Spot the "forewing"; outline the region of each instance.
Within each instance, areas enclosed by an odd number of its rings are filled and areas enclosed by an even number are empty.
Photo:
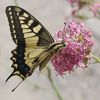
[[[25,45],[31,44],[29,43],[32,42],[34,43],[36,39],[38,41],[37,44],[38,46],[42,45],[40,46],[45,46],[45,45],[47,46],[54,42],[54,41],[51,35],[50,34],[42,24],[34,17],[26,11],[24,9],[14,6],[9,6],[6,8],[6,12],[8,19],[9,23],[12,37],[13,37],[13,39],[16,44],[19,43],[20,45],[20,41],[23,45],[25,41],[26,42]],[[31,37],[35,37],[34,39]],[[27,40],[24,40],[25,39]]]

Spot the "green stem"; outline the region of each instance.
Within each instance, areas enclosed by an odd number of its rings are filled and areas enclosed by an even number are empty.
[[[61,97],[60,93],[54,83],[53,79],[52,78],[51,71],[48,67],[48,78],[52,87],[56,94],[59,100],[63,100],[62,95]]]
[[[100,63],[100,58],[99,58],[92,54],[93,60],[94,58],[96,62]]]
[[[14,0],[15,5],[18,6],[18,4],[17,0]]]

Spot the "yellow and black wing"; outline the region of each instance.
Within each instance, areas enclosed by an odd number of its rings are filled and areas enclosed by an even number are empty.
[[[42,53],[40,52],[43,52],[50,44],[54,42],[54,41],[51,35],[50,34],[42,24],[34,17],[26,11],[23,9],[19,7],[15,6],[8,6],[6,9],[6,13],[8,18],[11,34],[12,37],[17,46],[15,50],[12,51],[13,57],[12,55],[11,59],[13,62],[12,66],[14,69],[13,73],[9,76],[7,80],[12,76],[14,75],[18,75],[19,76],[23,79],[24,79],[28,76],[26,76],[29,71],[35,69],[34,67],[33,69],[33,64],[32,62],[37,59],[35,58]],[[46,65],[44,64],[46,63],[41,63],[40,66],[42,66],[42,64]],[[48,59],[48,61],[50,57],[49,55]]]

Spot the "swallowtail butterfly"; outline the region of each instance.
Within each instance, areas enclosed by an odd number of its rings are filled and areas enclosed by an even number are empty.
[[[63,42],[59,43],[54,42],[54,40],[53,38],[43,25],[34,17],[26,11],[23,9],[19,7],[15,6],[8,6],[6,9],[6,13],[8,18],[11,34],[12,38],[16,45],[16,48],[12,51],[12,55],[11,59],[13,62],[12,66],[10,66],[14,69],[10,76],[8,77],[6,81],[13,76],[16,75],[20,76],[22,78],[22,82],[24,80],[33,73],[36,68],[39,67],[40,72],[46,65],[50,59],[53,55],[54,54],[59,51],[59,49],[65,46]]]

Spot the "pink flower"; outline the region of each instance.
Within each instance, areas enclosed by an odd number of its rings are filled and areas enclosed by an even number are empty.
[[[62,41],[63,39],[66,44],[67,45],[52,57],[51,62],[52,62],[55,69],[60,75],[64,75],[66,71],[69,71],[70,72],[74,70],[74,67],[80,67],[85,68],[87,65],[88,60],[90,59],[90,55],[92,47],[94,43],[95,42],[91,39],[92,33],[93,32],[91,32],[85,27],[83,23],[81,23],[74,21],[69,21],[71,22],[67,23],[62,31],[59,31],[57,34],[56,32],[56,41],[58,42],[57,40],[61,40]],[[60,33],[60,36],[59,34]]]
[[[78,4],[80,0],[67,0],[72,6],[75,2],[76,3]]]
[[[73,11],[72,9],[72,16],[76,16],[76,14],[80,9],[80,2],[81,4],[80,0],[67,0],[73,8],[74,7],[75,7]]]
[[[94,3],[91,7],[92,13],[93,11],[94,16],[100,16],[100,3]]]
[[[72,6],[73,10],[72,10],[72,16],[77,17],[78,13],[80,10],[83,9],[85,6],[90,7],[89,5],[91,5],[94,2],[93,0],[65,0],[68,1],[70,4]],[[98,8],[98,4],[95,5],[93,5],[93,7],[90,8],[92,9],[93,12],[95,13],[95,10],[97,11],[96,9]],[[95,6],[96,6],[96,7]],[[95,9],[96,8],[96,9]]]

